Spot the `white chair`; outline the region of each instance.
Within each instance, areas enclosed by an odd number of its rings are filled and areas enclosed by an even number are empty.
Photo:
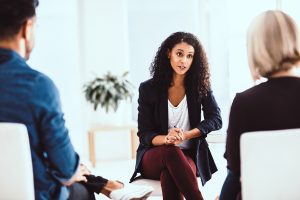
[[[241,148],[241,170],[242,192],[242,196],[243,200],[264,200],[268,199],[275,200],[300,200],[300,141],[300,129],[291,129],[289,130],[267,131],[252,132],[244,133],[241,137],[240,150]]]
[[[152,186],[154,189],[150,196],[155,198],[160,197],[162,198],[162,193],[161,184],[159,180],[155,180],[139,178],[132,182],[132,184],[141,185],[145,185]],[[137,136],[136,129],[131,129],[133,130],[131,133],[132,153],[133,157],[137,156],[136,155],[136,152],[135,152],[138,147],[139,143],[139,139]]]
[[[29,142],[28,135],[26,127],[22,124],[12,123],[0,123],[0,156],[1,160],[0,169],[0,199],[11,200],[34,200],[34,190],[33,175],[31,155]]]
[[[135,181],[131,183],[133,184],[140,185],[145,185],[152,186],[154,190],[153,191],[150,196],[155,197],[162,197],[162,193],[161,184],[159,180],[143,179],[138,179],[136,180]]]
[[[161,184],[159,180],[143,179],[138,179],[131,183],[141,185],[148,185],[153,187],[154,189],[150,196],[156,198],[161,197],[162,199],[162,193]],[[225,134],[215,133],[210,133],[206,139],[208,143],[213,144],[225,144],[226,139],[226,135]],[[139,143],[138,140],[138,138],[135,133],[135,135],[132,135],[134,141],[135,147],[134,145],[134,149],[136,149]],[[197,179],[199,183],[197,184],[201,185],[201,182],[199,178]]]

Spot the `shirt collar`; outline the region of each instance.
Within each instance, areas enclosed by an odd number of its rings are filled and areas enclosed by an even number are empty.
[[[10,49],[5,48],[1,48],[0,46],[0,63],[2,63],[8,60],[21,60],[19,61],[23,60],[21,61],[26,62],[24,58],[20,56],[17,52]]]

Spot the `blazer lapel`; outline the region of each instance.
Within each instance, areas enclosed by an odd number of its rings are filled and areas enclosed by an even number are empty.
[[[159,109],[161,110],[159,110],[160,116],[159,114],[161,125],[162,130],[163,132],[161,133],[166,133],[167,135],[168,129],[168,99],[167,94],[169,93],[165,92],[161,95],[160,100],[160,105]]]
[[[197,124],[197,119],[200,119],[197,116],[198,112],[197,105],[197,99],[193,96],[191,92],[186,89],[187,102],[189,115],[189,119],[191,128],[195,128],[195,127]]]

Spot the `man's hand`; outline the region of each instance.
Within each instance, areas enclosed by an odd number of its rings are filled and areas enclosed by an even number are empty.
[[[64,185],[69,186],[73,184],[75,182],[80,182],[82,181],[87,182],[87,180],[85,176],[83,175],[89,175],[91,174],[87,167],[85,165],[81,164],[80,164],[77,171],[70,180],[65,183],[64,184]]]

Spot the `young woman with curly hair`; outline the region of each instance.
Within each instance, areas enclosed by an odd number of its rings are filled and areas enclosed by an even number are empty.
[[[222,122],[220,114],[220,110],[211,91],[207,58],[204,49],[196,37],[190,33],[180,32],[176,32],[171,35],[161,44],[151,65],[150,70],[152,78],[142,83],[139,88],[138,111],[138,134],[140,142],[137,152],[136,168],[131,180],[132,182],[139,172],[143,178],[160,180],[162,188],[163,198],[172,200],[183,199],[183,195],[188,200],[194,199],[198,200],[203,198],[199,189],[196,176],[200,176],[203,185],[210,179],[212,174],[217,171],[217,169],[205,139],[208,133],[221,128]],[[201,119],[201,109],[203,112],[204,119]]]

